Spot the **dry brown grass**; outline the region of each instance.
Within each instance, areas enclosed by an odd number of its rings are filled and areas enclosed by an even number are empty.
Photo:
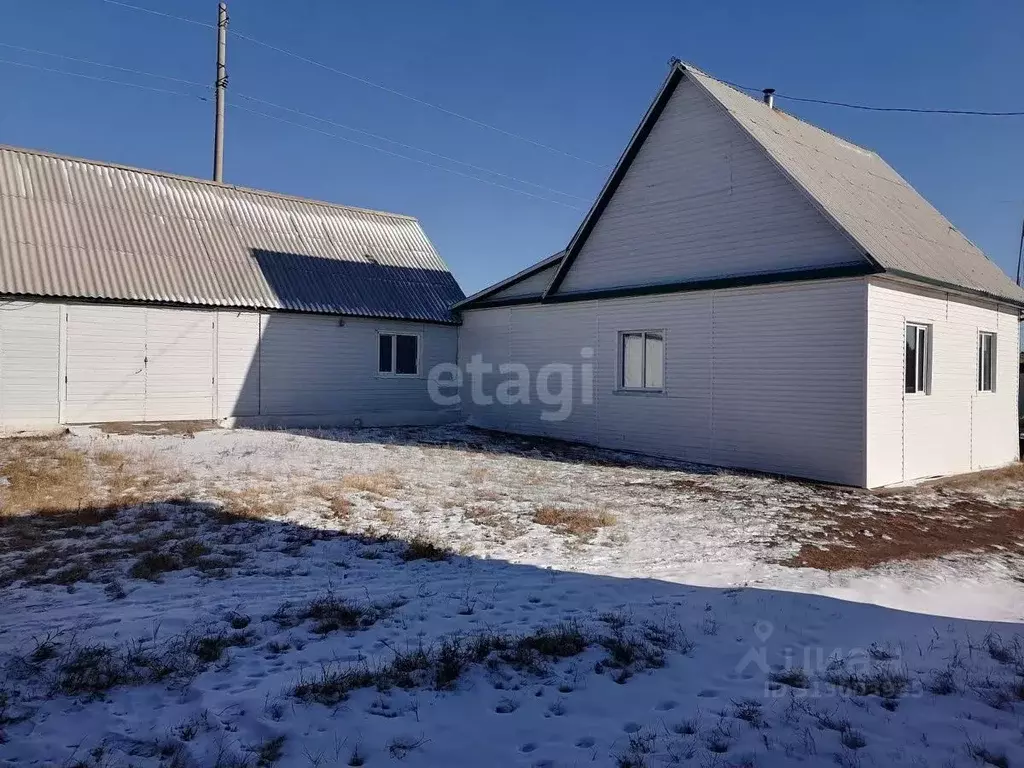
[[[223,504],[222,513],[228,521],[241,519],[262,520],[283,517],[289,510],[292,499],[280,491],[273,491],[252,487],[241,490],[222,490],[217,493],[217,497]]]
[[[590,539],[602,528],[614,525],[616,521],[615,517],[609,513],[602,510],[560,507],[549,505],[545,505],[536,509],[533,516],[533,521],[538,524],[555,529],[559,533],[571,535],[584,539]]]
[[[342,482],[344,487],[353,490],[371,493],[381,496],[391,496],[403,486],[397,474],[391,471],[379,471],[381,472],[345,475]]]
[[[174,480],[167,471],[159,467],[151,460],[143,456],[134,456],[112,449],[102,449],[92,455],[104,487],[105,502],[111,505],[124,507],[162,500],[167,496],[174,484]]]
[[[934,481],[925,485],[942,488],[965,489],[986,491],[991,490],[996,491],[1005,489],[1011,486],[1019,487],[1024,485],[1024,462],[1016,462],[1008,466],[1002,468],[971,473]]]
[[[30,514],[49,514],[72,512],[94,506],[99,499],[90,475],[88,462],[84,453],[70,448],[62,437],[47,438],[11,438],[0,441],[0,473],[8,482],[0,491],[1,514],[6,517]]]
[[[471,482],[479,484],[485,481],[490,477],[491,471],[485,467],[474,467],[467,472],[467,477]]]
[[[314,483],[309,490],[311,495],[324,501],[333,515],[339,519],[347,519],[350,515],[353,504],[346,496],[346,488],[342,483]]]

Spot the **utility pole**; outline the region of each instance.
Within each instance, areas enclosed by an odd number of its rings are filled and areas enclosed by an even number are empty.
[[[220,2],[218,8],[217,40],[218,44],[216,83],[216,106],[214,152],[214,167],[213,180],[219,182],[223,182],[223,156],[225,99],[227,83],[226,60],[226,51],[228,18],[226,2]]]

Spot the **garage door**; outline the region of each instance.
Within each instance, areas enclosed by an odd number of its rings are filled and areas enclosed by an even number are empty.
[[[66,380],[61,419],[68,423],[189,419],[210,419],[213,413],[213,314],[199,311],[92,305],[69,305],[66,314]]]

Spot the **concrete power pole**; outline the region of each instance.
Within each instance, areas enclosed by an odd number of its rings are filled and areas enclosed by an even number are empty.
[[[217,30],[218,44],[216,86],[214,169],[213,180],[219,182],[223,182],[223,156],[225,99],[227,83],[226,62],[226,52],[228,17],[226,3],[220,2],[218,8],[218,19]]]

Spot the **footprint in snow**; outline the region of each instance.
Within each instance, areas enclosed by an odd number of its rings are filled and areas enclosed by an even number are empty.
[[[579,748],[590,748],[594,746],[596,742],[595,738],[589,737],[582,737],[575,742],[575,746]]]
[[[535,743],[525,743],[520,748],[521,753],[530,753],[536,750],[537,746]]]
[[[697,697],[708,698],[712,698],[717,697],[718,691],[714,689],[703,689],[697,693]]]
[[[677,702],[670,700],[660,702],[653,708],[657,711],[669,711],[673,709],[677,706]]]
[[[623,725],[623,730],[627,733],[634,734],[640,731],[642,726],[640,724],[633,722],[628,722]]]

